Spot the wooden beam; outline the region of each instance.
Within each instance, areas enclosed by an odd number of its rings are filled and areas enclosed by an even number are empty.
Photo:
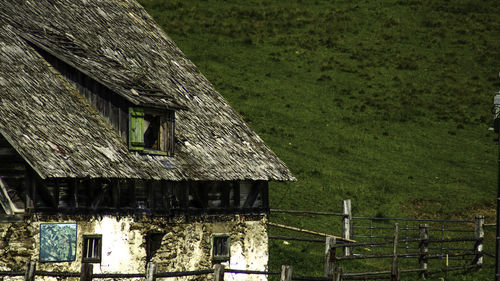
[[[93,269],[93,264],[89,263],[82,263],[81,266],[80,281],[92,281]]]
[[[224,279],[224,273],[225,269],[224,265],[220,264],[215,264],[214,273],[214,281],[223,281]]]
[[[35,279],[36,262],[29,260],[26,266],[26,270],[24,278],[25,281],[34,281]]]
[[[336,241],[335,237],[330,236],[325,238],[325,249],[324,270],[324,276],[327,277],[333,277],[335,272],[336,249],[337,248],[333,247],[336,243]]]
[[[425,280],[426,278],[428,267],[428,253],[429,251],[428,246],[429,232],[429,228],[427,224],[420,224],[419,227],[419,235],[420,241],[419,246],[420,254],[419,259],[419,263],[421,271],[420,270],[419,275],[420,279]]]
[[[72,187],[74,191],[73,196],[74,194],[74,197],[75,207],[78,208],[80,207],[79,196],[79,188],[80,180],[76,179],[73,179],[71,182]]]
[[[280,281],[290,281],[292,280],[292,276],[293,270],[292,266],[288,265],[282,265],[281,275],[280,277]]]
[[[154,281],[156,280],[156,276],[155,276],[157,269],[157,265],[154,263],[149,262],[147,263],[146,274],[146,281]]]
[[[485,219],[483,215],[476,215],[475,218],[475,237],[477,240],[474,246],[474,248],[476,255],[473,261],[473,264],[480,266],[482,266],[483,262],[483,250],[484,228],[484,219]]]
[[[400,279],[400,274],[398,264],[398,234],[399,230],[398,225],[396,222],[394,225],[393,250],[392,264],[391,271],[391,281],[399,281]]]
[[[27,168],[25,174],[25,187],[26,195],[25,208],[26,210],[30,210],[34,208],[34,199],[35,181],[33,173],[32,174],[31,169]]]
[[[267,224],[273,226],[285,229],[301,232],[311,234],[325,237],[329,237],[330,236],[336,238],[336,240],[338,240],[355,243],[357,241],[349,239],[348,239],[341,237],[324,233],[307,230],[295,227],[289,226],[284,225],[270,222],[267,222]]]
[[[120,203],[120,184],[118,179],[114,179],[116,180],[111,180],[111,189],[112,203],[114,208],[119,209]]]
[[[3,208],[6,213],[6,214],[11,215],[22,213],[26,211],[22,208],[18,208],[14,203],[10,197],[8,193],[8,186],[2,178],[0,176],[0,204]]]
[[[257,183],[260,195],[261,195],[262,205],[265,209],[269,208],[269,204],[268,189],[268,182],[266,181],[258,181]]]
[[[352,231],[352,217],[351,204],[351,200],[349,199],[345,199],[347,200],[342,200],[343,226],[343,237],[346,239],[351,239]],[[348,256],[352,255],[352,250],[354,250],[350,247],[345,247],[344,250],[344,256]]]

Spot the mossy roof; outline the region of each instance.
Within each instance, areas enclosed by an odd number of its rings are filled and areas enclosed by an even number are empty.
[[[133,178],[175,180],[295,180],[290,171],[249,127],[237,113],[143,9],[139,4],[130,0],[39,0],[35,1],[15,0],[0,2],[0,132],[14,147],[42,178]],[[34,46],[41,47],[91,77],[133,104],[152,107],[176,109],[176,140],[174,157],[145,155],[130,152],[118,134],[68,81],[37,53]]]

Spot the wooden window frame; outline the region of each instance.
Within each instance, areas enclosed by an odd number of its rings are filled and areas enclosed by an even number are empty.
[[[175,128],[175,112],[171,110],[162,111],[152,110],[136,107],[129,107],[129,149],[135,151],[147,154],[152,154],[169,156],[173,156],[174,150]],[[145,126],[146,118],[152,116],[152,119],[158,118],[158,130],[157,134],[158,142],[158,149],[151,148],[146,146],[145,138],[146,130]]]
[[[231,247],[231,243],[230,234],[226,233],[218,233],[216,234],[212,234],[211,244],[212,260],[215,262],[222,262],[229,261],[230,259]],[[217,252],[218,248],[216,245],[216,239],[220,239],[221,238],[225,238],[224,244],[225,242],[225,248],[227,249],[227,253],[219,253]]]
[[[102,258],[102,235],[99,235],[96,234],[92,235],[83,235],[82,248],[82,263],[100,263]],[[92,257],[88,257],[88,253],[89,247],[87,241],[90,241],[95,241],[92,244],[93,253]],[[97,245],[94,244],[97,243]]]

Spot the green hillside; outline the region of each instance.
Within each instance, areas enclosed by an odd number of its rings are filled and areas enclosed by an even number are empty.
[[[500,89],[500,1],[449,0],[445,1],[393,0],[352,1],[252,0],[246,1],[226,0],[181,1],[141,0],[142,4],[219,91],[288,166],[299,180],[295,183],[271,183],[270,188],[271,208],[281,208],[340,211],[340,199],[352,198],[354,216],[442,218],[472,218],[477,213],[485,214],[489,222],[494,222],[497,174],[497,146],[487,128],[492,125],[491,105],[494,93]],[[290,217],[274,217],[273,219],[317,231],[327,231],[332,224],[327,219],[303,220]],[[271,260],[274,250],[280,251],[276,243],[271,250]]]

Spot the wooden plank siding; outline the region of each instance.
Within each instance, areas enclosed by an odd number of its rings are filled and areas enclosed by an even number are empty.
[[[131,105],[130,103],[114,92],[85,74],[47,52],[39,48],[34,47],[44,58],[48,62],[59,72],[72,83],[72,84],[83,97],[99,112],[101,116],[105,118],[119,134],[121,138],[126,143],[128,139],[128,109]]]

